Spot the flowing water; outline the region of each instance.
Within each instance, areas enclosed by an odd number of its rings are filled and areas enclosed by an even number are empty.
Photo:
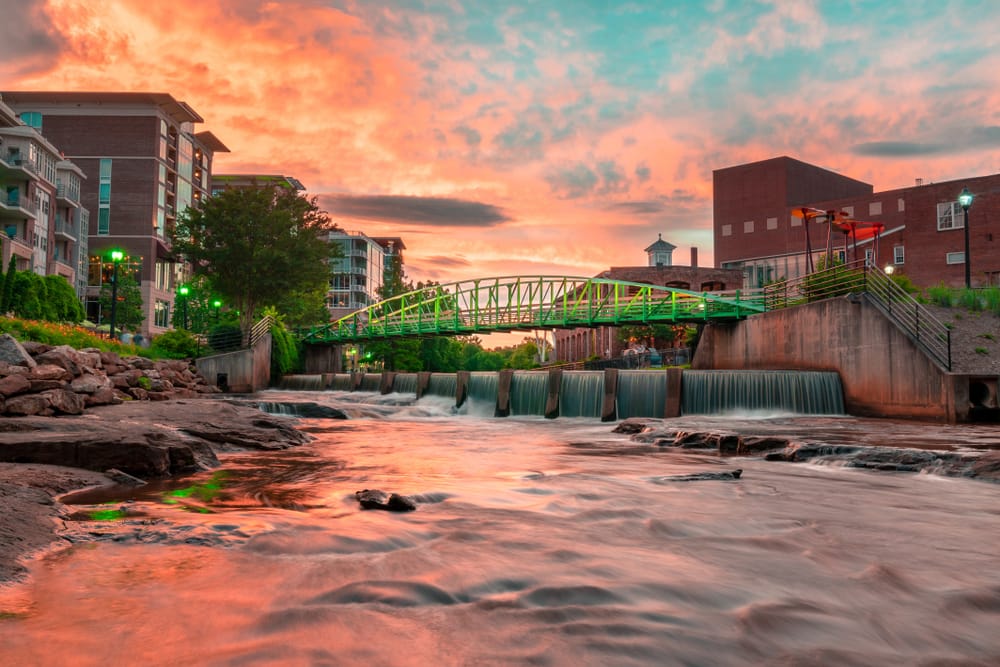
[[[301,420],[315,441],[289,451],[224,454],[221,469],[134,490],[76,496],[69,534],[76,544],[33,562],[30,581],[0,590],[0,664],[7,665],[794,665],[1000,665],[1000,485],[979,481],[699,454],[635,442],[594,418],[492,417],[493,403],[471,400],[456,415],[450,397],[396,394],[264,391],[262,400],[322,402],[345,410],[350,420]],[[913,437],[924,448],[997,447],[997,430],[786,415],[755,419],[685,417],[677,423],[747,430],[812,433],[846,441]],[[400,514],[360,509],[353,493],[369,487],[413,496],[418,510]],[[742,468],[741,478],[682,481],[690,473],[729,471]],[[488,381],[473,379],[469,394],[494,392]]]

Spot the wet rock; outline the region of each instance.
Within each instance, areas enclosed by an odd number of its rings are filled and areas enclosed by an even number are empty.
[[[619,423],[612,431],[613,433],[626,434],[635,434],[640,433],[646,429],[651,422],[641,418],[627,418]]]
[[[116,483],[123,486],[134,487],[142,486],[147,484],[147,482],[143,480],[117,469],[112,468],[104,471],[104,474]]]
[[[736,453],[739,455],[752,455],[772,451],[784,449],[790,445],[790,441],[786,438],[769,436],[747,436],[742,439],[739,445]]]
[[[372,490],[366,489],[355,493],[356,497],[364,509],[377,509],[400,512],[411,511],[416,510],[416,505],[410,498],[394,493],[390,494],[380,490]]]
[[[779,461],[800,462],[819,457],[842,456],[856,453],[864,447],[851,445],[832,445],[820,443],[793,443],[783,451],[771,452],[765,455],[765,460],[772,461]]]
[[[735,470],[719,472],[704,472],[670,476],[660,477],[655,480],[659,483],[662,482],[682,482],[697,481],[726,480],[736,480],[741,478],[742,473],[742,469],[735,469]]]

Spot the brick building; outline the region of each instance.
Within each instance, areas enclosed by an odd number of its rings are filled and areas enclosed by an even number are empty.
[[[956,200],[966,186],[975,197],[968,211],[971,285],[975,286],[1000,285],[1000,174],[974,177],[939,183],[917,182],[912,186],[875,193],[873,186],[785,156],[757,162],[713,171],[714,233],[715,262],[719,267],[743,270],[745,287],[756,287],[780,278],[796,278],[806,273],[806,232],[814,266],[831,242],[833,254],[843,259],[865,258],[881,267],[894,267],[922,288],[940,283],[956,287],[964,285],[965,265],[964,211]],[[859,240],[856,245],[851,237],[836,229],[832,234],[823,216],[807,223],[792,210],[802,207],[839,212],[849,219],[881,226],[877,247],[875,238]]]
[[[648,264],[643,266],[612,267],[594,277],[676,288],[695,291],[716,291],[738,289],[744,276],[740,269],[725,269],[697,266],[697,248],[691,248],[691,266],[673,266],[672,253],[676,246],[659,239],[646,248]],[[560,330],[553,332],[555,351],[553,359],[562,362],[582,361],[595,356],[605,359],[618,358],[629,346],[629,342],[618,340],[618,327],[603,327]],[[677,339],[675,345],[683,345],[683,340]],[[653,341],[642,341],[647,345],[651,345]]]
[[[2,91],[2,99],[22,117],[32,118],[31,125],[79,167],[85,176],[80,197],[82,206],[90,211],[87,304],[88,319],[102,321],[98,299],[101,286],[109,281],[112,270],[110,251],[117,248],[125,253],[122,270],[132,272],[139,281],[146,315],[141,333],[148,336],[168,330],[175,296],[175,286],[184,268],[171,253],[169,235],[177,216],[209,194],[213,154],[229,151],[211,132],[195,132],[195,125],[204,121],[190,106],[166,93],[124,92],[24,92]]]

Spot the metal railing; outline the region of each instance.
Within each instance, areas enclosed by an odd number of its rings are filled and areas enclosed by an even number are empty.
[[[936,318],[922,305],[881,270],[861,259],[847,264],[836,266],[795,279],[778,281],[765,286],[765,303],[768,311],[832,297],[853,294],[862,294],[935,362],[947,370],[951,370],[951,343],[950,330]]]
[[[273,318],[270,316],[266,316],[253,325],[249,333],[248,344],[251,346],[270,331],[270,329],[273,324]]]

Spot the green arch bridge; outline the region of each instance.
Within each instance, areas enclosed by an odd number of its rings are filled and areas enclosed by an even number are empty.
[[[315,344],[340,344],[405,337],[436,335],[463,335],[543,329],[648,324],[679,324],[738,319],[767,310],[764,290],[740,290],[725,292],[695,292],[677,288],[599,278],[544,276],[508,276],[476,279],[426,287],[381,301],[328,324],[313,327],[303,332],[303,341]]]

